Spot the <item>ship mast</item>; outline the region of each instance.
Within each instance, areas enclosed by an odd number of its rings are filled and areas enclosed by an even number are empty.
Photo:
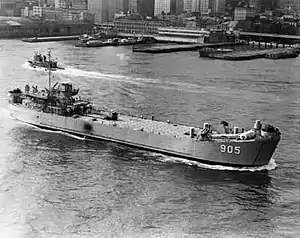
[[[48,50],[48,59],[49,63],[48,66],[48,70],[49,72],[48,71],[49,77],[48,81],[49,85],[49,96],[51,93],[51,50]]]

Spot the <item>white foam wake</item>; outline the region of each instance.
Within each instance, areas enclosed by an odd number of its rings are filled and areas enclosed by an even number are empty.
[[[254,172],[268,170],[268,171],[273,170],[277,167],[275,160],[272,157],[268,165],[263,166],[251,167],[244,167],[240,168],[228,166],[216,165],[211,165],[198,162],[192,161],[185,159],[167,156],[160,154],[152,153],[152,155],[157,156],[158,156],[159,160],[163,162],[183,163],[189,165],[197,166],[202,168],[209,169],[219,170],[238,171],[245,171]]]
[[[0,119],[5,119],[10,118],[10,114],[11,112],[8,108],[4,107],[0,107]]]
[[[95,71],[88,71],[74,68],[70,67],[67,67],[63,70],[58,70],[52,71],[53,76],[54,75],[72,77],[84,77],[101,79],[115,81],[127,82],[134,83],[138,83],[142,82],[147,83],[157,83],[158,79],[147,78],[133,77],[121,75],[103,73]],[[29,62],[25,62],[22,66],[24,68],[38,72],[45,75],[49,73],[43,68],[39,67],[34,68],[30,66]]]

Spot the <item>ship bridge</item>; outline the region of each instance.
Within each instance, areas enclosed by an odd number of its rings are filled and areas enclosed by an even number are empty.
[[[76,95],[77,94],[78,94],[79,89],[73,89],[72,83],[70,82],[62,82],[60,83],[59,84],[59,92],[63,94],[66,97],[71,97]]]

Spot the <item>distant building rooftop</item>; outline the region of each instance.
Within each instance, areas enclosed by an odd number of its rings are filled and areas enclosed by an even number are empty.
[[[35,21],[33,21],[29,19],[20,17],[8,17],[0,16],[0,25],[18,26],[25,24],[33,24],[37,22]]]
[[[61,21],[60,22],[54,21],[46,21],[36,20],[32,20],[28,18],[16,17],[8,17],[0,16],[0,26],[9,26],[16,27],[24,25],[32,25],[43,24],[47,25],[54,24],[90,24],[86,22],[79,23],[77,22],[73,22]]]

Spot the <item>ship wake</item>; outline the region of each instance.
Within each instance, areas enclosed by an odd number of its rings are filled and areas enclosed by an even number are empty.
[[[157,157],[158,160],[162,162],[178,163],[185,164],[192,166],[195,166],[206,169],[221,170],[226,171],[224,170],[231,171],[245,171],[252,172],[263,171],[268,170],[266,171],[274,170],[277,166],[275,161],[272,157],[268,165],[263,166],[251,167],[242,167],[240,168],[228,166],[218,165],[211,165],[203,163],[191,161],[190,160],[174,157],[166,156],[161,154],[153,153],[151,154],[156,157]]]
[[[92,71],[88,71],[74,68],[70,67],[67,67],[63,70],[60,69],[52,71],[52,74],[60,76],[75,77],[84,77],[97,79],[101,79],[111,81],[118,81],[122,82],[139,84],[144,83],[156,83],[160,80],[157,79],[149,78],[133,77],[115,74],[101,73],[102,72]],[[40,67],[32,68],[28,62],[26,62],[21,66],[24,68],[31,70],[33,70],[42,74],[47,74],[47,70],[43,68]]]

